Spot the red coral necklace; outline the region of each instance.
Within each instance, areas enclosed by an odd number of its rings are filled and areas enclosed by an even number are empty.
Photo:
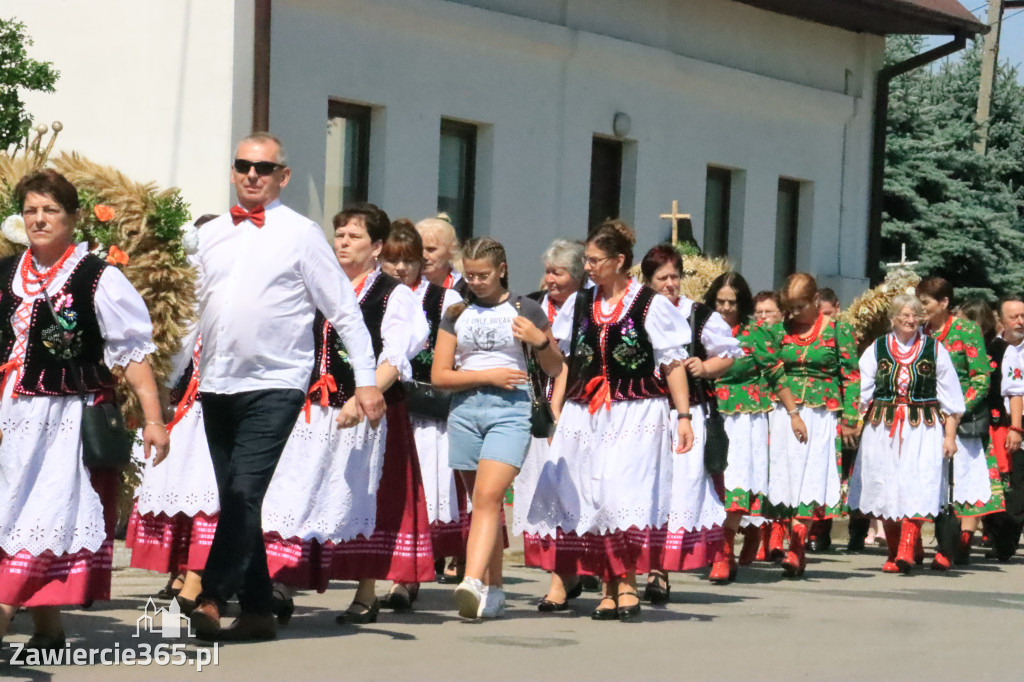
[[[51,267],[42,271],[35,269],[31,250],[27,251],[23,260],[20,273],[26,293],[33,296],[40,294],[56,277],[59,271],[75,251],[74,245],[69,245],[59,260]],[[32,290],[29,286],[38,286],[37,290]]]
[[[550,295],[547,295],[547,316],[549,323],[553,323],[554,319],[557,314],[557,310],[551,300]]]
[[[900,351],[899,344],[894,335],[889,338],[889,351],[891,356],[901,365],[908,365],[916,358],[920,351],[923,343],[923,338],[921,334],[916,334],[915,341],[908,351]]]
[[[601,325],[606,325],[613,322],[618,319],[623,310],[625,300],[629,293],[631,286],[631,282],[627,282],[627,286],[620,299],[613,309],[609,316],[604,315],[601,308],[601,292],[600,288],[594,298],[593,305],[593,315],[596,322]]]
[[[823,316],[820,312],[813,326],[810,331],[803,335],[791,334],[790,337],[793,343],[800,346],[808,346],[817,338],[823,325]]]

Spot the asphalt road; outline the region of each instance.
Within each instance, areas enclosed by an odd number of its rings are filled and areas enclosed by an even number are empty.
[[[783,580],[777,567],[762,563],[741,570],[736,584],[714,587],[697,574],[673,574],[671,603],[662,609],[645,606],[640,623],[596,622],[589,618],[598,596],[585,593],[567,613],[541,615],[534,605],[547,588],[546,574],[522,566],[515,538],[506,560],[509,609],[503,620],[466,622],[455,614],[450,586],[424,585],[412,614],[382,613],[376,625],[337,626],[333,617],[351,601],[353,584],[337,582],[324,594],[299,594],[295,617],[274,642],[219,646],[217,661],[198,673],[192,666],[105,666],[100,664],[41,667],[0,666],[0,678],[34,680],[137,680],[141,679],[278,680],[621,680],[625,679],[858,680],[1024,680],[1024,559],[1001,564],[984,560],[979,549],[969,569],[940,575],[924,569],[910,576],[881,574],[882,549],[859,555],[845,555],[837,523],[839,548],[813,557],[803,580]],[[89,609],[67,611],[64,623],[73,649],[109,648],[140,653],[143,645],[180,644],[182,659],[195,659],[205,647],[190,639],[163,639],[156,632],[134,636],[147,596],[162,587],[163,576],[120,567],[114,572],[114,600]],[[29,619],[20,615],[4,646],[28,639]],[[119,549],[115,562],[124,567],[127,555]]]

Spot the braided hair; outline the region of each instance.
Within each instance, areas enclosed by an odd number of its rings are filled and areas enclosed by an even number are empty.
[[[487,259],[496,269],[502,264],[506,265],[505,274],[500,277],[500,284],[507,290],[509,285],[507,261],[505,249],[501,243],[489,237],[482,237],[472,239],[463,244],[460,250],[463,261]],[[467,289],[463,302],[457,303],[449,307],[445,315],[454,323],[469,305],[473,304],[476,298],[471,289]]]

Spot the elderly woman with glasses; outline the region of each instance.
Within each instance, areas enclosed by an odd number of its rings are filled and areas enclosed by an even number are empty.
[[[919,328],[925,311],[915,296],[904,294],[894,298],[889,314],[893,329],[866,349],[859,361],[861,380],[860,407],[865,416],[859,452],[850,481],[849,507],[883,520],[889,555],[881,570],[888,573],[909,573],[915,562],[915,548],[923,521],[938,515],[943,495],[942,460],[952,458],[957,449],[956,429],[965,404],[954,365],[946,348]]]
[[[582,584],[575,573],[561,575],[554,570],[557,539],[550,537],[542,537],[531,523],[528,512],[543,468],[552,456],[547,439],[533,438],[529,452],[514,486],[515,495],[513,531],[524,534],[525,564],[529,566],[545,568],[551,572],[551,583],[547,594],[537,607],[540,612],[562,611],[568,609],[568,602],[582,593]],[[528,295],[540,303],[550,323],[554,322],[556,315],[568,298],[584,287],[587,277],[584,267],[584,245],[580,242],[557,238],[542,255],[545,272],[543,282],[544,290]],[[554,387],[554,379],[548,379],[543,388],[550,401]]]

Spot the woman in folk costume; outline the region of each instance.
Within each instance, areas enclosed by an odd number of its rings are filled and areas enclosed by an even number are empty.
[[[555,571],[556,539],[523,531],[530,525],[529,512],[539,479],[545,465],[553,457],[547,438],[533,438],[526,459],[514,485],[515,497],[513,508],[513,531],[524,535],[524,561],[527,566],[544,568],[550,572],[550,585],[547,593],[538,606],[540,612],[554,612],[566,610],[569,602],[582,594],[582,582],[574,572],[562,575]],[[544,281],[545,290],[529,295],[539,302],[551,324],[568,298],[584,287],[587,278],[583,264],[584,245],[580,242],[556,238],[541,257],[545,270]],[[547,379],[544,389],[549,400],[554,389],[555,379]]]
[[[135,507],[129,520],[125,545],[132,550],[130,566],[169,574],[168,584],[154,596],[177,600],[183,613],[190,614],[201,589],[201,572],[206,563],[219,515],[219,496],[203,423],[201,400],[198,390],[198,372],[202,341],[197,337],[187,368],[170,391],[170,402],[175,411],[167,427],[175,457],[161,466],[145,465],[136,494]],[[196,229],[217,216],[208,213],[195,222]],[[137,445],[134,454],[136,460],[142,460],[142,448]]]
[[[688,412],[671,417],[668,395],[678,405],[690,405],[684,362],[690,330],[684,317],[669,300],[629,277],[635,240],[632,230],[618,220],[603,223],[586,241],[585,268],[596,288],[578,292],[566,301],[555,320],[552,331],[568,354],[568,371],[559,377],[553,396],[553,407],[561,406],[559,424],[528,511],[528,532],[557,540],[555,570],[563,574],[595,574],[604,578],[604,596],[591,617],[598,620],[632,620],[641,614],[636,584],[637,566],[655,533],[676,532],[682,529],[681,521],[669,519],[674,461],[693,449],[693,433]]]
[[[167,428],[175,457],[159,467],[149,463],[144,470],[126,535],[126,545],[132,552],[130,563],[131,567],[171,574],[171,579],[157,597],[177,600],[183,613],[190,613],[201,590],[201,572],[205,566],[215,531],[220,507],[215,477],[204,428],[201,401],[198,391],[198,372],[201,343],[200,338],[195,345],[192,362],[170,395],[176,411]],[[141,459],[141,448],[136,446],[136,458]]]
[[[832,518],[840,514],[843,506],[840,481],[840,439],[852,445],[856,441],[857,403],[859,396],[859,375],[856,343],[851,325],[825,317],[818,311],[816,282],[810,274],[797,273],[788,277],[781,293],[782,307],[788,317],[784,323],[769,330],[775,337],[773,341],[784,368],[778,394],[783,403],[770,415],[770,473],[768,499],[773,517],[792,519],[788,551],[782,563],[785,577],[803,576],[806,565],[805,544],[811,520]],[[797,403],[792,407],[786,406],[781,388],[789,388]]]
[[[116,470],[88,470],[83,463],[81,387],[89,404],[114,400],[114,379],[109,367],[122,367],[128,384],[140,399],[145,417],[142,434],[146,457],[155,450],[155,463],[165,459],[169,448],[156,386],[147,356],[154,351],[151,322],[144,301],[118,269],[89,253],[88,243],[73,244],[79,206],[77,188],[52,169],[25,175],[15,188],[15,201],[21,205],[30,247],[22,255],[0,260],[0,322],[3,344],[0,420],[4,431],[0,450],[0,638],[4,635],[17,608],[29,607],[35,631],[27,646],[28,650],[58,650],[66,646],[59,606],[109,599],[116,499],[120,476]]]
[[[681,256],[672,245],[662,244],[651,249],[641,262],[641,270],[650,287],[670,300],[687,320],[692,336],[684,366],[687,371],[689,402],[687,406],[673,405],[673,418],[678,411],[690,413],[694,439],[693,450],[673,458],[672,500],[669,518],[670,525],[682,526],[679,531],[652,534],[649,562],[651,570],[643,598],[654,603],[665,603],[671,598],[667,572],[702,568],[714,562],[710,579],[716,582],[729,582],[735,575],[735,560],[731,554],[732,536],[723,544],[722,526],[726,517],[718,487],[722,483],[707,473],[704,462],[706,431],[707,403],[714,398],[708,388],[710,382],[725,372],[742,353],[728,326],[714,310],[683,295],[680,288],[683,268]]]
[[[909,573],[915,563],[916,548],[923,521],[938,515],[944,496],[943,460],[953,457],[957,450],[956,427],[965,406],[955,369],[946,349],[932,337],[921,332],[919,325],[925,311],[914,296],[903,294],[894,298],[889,313],[893,330],[878,339],[865,350],[859,362],[861,378],[860,409],[866,412],[859,450],[850,480],[849,507],[882,520],[889,554],[882,570],[888,573]]]
[[[353,399],[354,373],[346,361],[346,351],[334,329],[318,313],[314,322],[316,358],[306,408],[298,420],[276,470],[264,502],[263,521],[271,578],[290,587],[325,590],[329,579],[360,581],[351,606],[336,618],[339,623],[375,623],[380,606],[375,594],[376,579],[413,583],[433,578],[433,558],[423,490],[412,432],[399,379],[411,377],[410,359],[422,350],[429,330],[417,297],[407,288],[375,267],[390,225],[385,213],[372,204],[359,204],[334,216],[336,256],[354,288],[378,359],[377,382],[387,401],[386,417],[376,429],[370,426]],[[287,620],[293,610],[289,595],[278,595],[278,620]]]
[[[743,545],[737,564],[748,565],[756,559],[759,548],[763,547],[761,529],[768,527],[761,513],[768,490],[768,449],[769,415],[773,409],[772,397],[782,366],[770,334],[754,320],[755,305],[748,284],[738,272],[726,272],[711,283],[705,298],[705,305],[715,308],[729,327],[744,353],[715,384],[719,411],[725,415],[725,427],[729,440],[728,466],[724,473],[727,549],[731,543],[730,539],[745,521]],[[797,405],[789,388],[783,387],[778,397],[789,410]]]
[[[466,537],[469,525],[466,493],[454,471],[448,465],[448,446],[447,421],[431,414],[417,414],[410,399],[408,406],[423,483],[435,564],[444,565],[446,557],[452,557],[456,563],[464,565]],[[381,270],[410,288],[420,301],[422,313],[431,329],[425,347],[411,360],[412,378],[421,387],[429,385],[434,346],[442,316],[450,306],[463,300],[456,290],[430,283],[423,274],[423,244],[419,234],[410,222],[400,219],[393,222],[380,256]],[[396,583],[382,602],[382,607],[397,610],[409,610],[418,595],[419,583]],[[408,390],[420,390],[417,386],[409,384]]]
[[[1004,510],[1004,495],[996,461],[988,447],[987,399],[990,369],[981,332],[975,323],[952,315],[949,310],[954,294],[952,286],[942,277],[929,277],[919,282],[916,292],[925,312],[925,331],[944,345],[952,360],[963,392],[966,409],[958,430],[957,454],[954,458],[954,502],[957,516],[961,519],[961,536],[956,556],[948,557],[937,551],[931,567],[935,570],[946,571],[954,564],[967,564],[971,545],[980,517]]]

